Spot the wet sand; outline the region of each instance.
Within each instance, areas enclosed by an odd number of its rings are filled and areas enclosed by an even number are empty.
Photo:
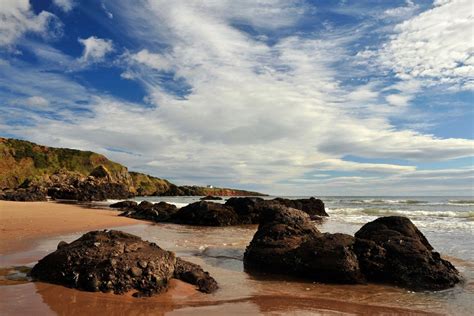
[[[140,221],[124,217],[116,216],[120,212],[97,209],[89,209],[78,205],[49,202],[22,202],[0,201],[0,255],[9,253],[30,247],[40,238],[75,232],[102,229],[119,226],[131,225],[140,223]]]
[[[78,206],[49,203],[1,203],[0,207],[9,206],[10,212],[1,210],[0,214],[9,214],[12,225],[7,229],[22,228],[19,232],[5,234],[2,229],[2,243],[9,252],[1,257],[0,267],[10,267],[21,272],[23,265],[31,267],[36,261],[54,250],[61,239],[70,242],[89,230],[121,225],[120,229],[156,243],[165,249],[174,251],[177,255],[200,265],[219,281],[220,289],[210,296],[199,292],[191,285],[173,279],[167,293],[149,298],[133,298],[130,293],[126,295],[116,295],[108,293],[89,293],[54,285],[29,281],[0,282],[0,314],[11,315],[77,315],[105,313],[112,315],[235,315],[249,314],[292,315],[397,315],[453,314],[449,304],[450,296],[465,289],[460,288],[448,293],[448,298],[440,300],[436,294],[416,294],[399,288],[379,285],[339,285],[321,284],[290,278],[248,274],[244,271],[242,259],[245,248],[256,230],[256,226],[244,226],[220,228],[183,226],[171,224],[153,224],[117,217],[117,212],[83,208]],[[36,243],[15,242],[16,236],[21,236]],[[456,310],[455,314],[463,315],[462,310]],[[26,228],[35,228],[30,233]],[[47,218],[42,219],[40,213]],[[52,208],[54,213],[48,213]],[[26,227],[23,222],[29,223]]]

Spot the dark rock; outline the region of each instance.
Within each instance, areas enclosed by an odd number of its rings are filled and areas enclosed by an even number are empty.
[[[259,227],[244,254],[244,264],[246,269],[250,270],[269,271],[275,273],[302,276],[312,280],[319,281],[342,283],[359,283],[365,281],[358,267],[357,257],[353,251],[354,237],[343,234],[321,234],[310,220],[309,215],[302,211],[275,204],[262,209]]]
[[[208,200],[223,200],[221,199],[223,198],[219,197],[209,195],[201,198],[200,199],[201,201]]]
[[[137,219],[148,220],[156,222],[165,222],[169,221],[172,217],[178,210],[175,205],[164,202],[160,202],[155,204],[145,201],[140,203],[140,204],[128,209],[120,215]]]
[[[147,201],[141,201],[136,208],[137,211],[148,211],[153,209],[154,203]]]
[[[312,197],[308,199],[292,199],[276,198],[273,200],[285,206],[301,210],[305,212],[311,216],[329,216],[325,210],[325,206],[322,200]]]
[[[26,188],[20,188],[13,190],[9,190],[3,191],[0,195],[0,200],[17,201],[47,201],[46,190],[42,188],[38,187],[30,187]]]
[[[407,217],[392,216],[379,218],[363,226],[356,234],[355,251],[359,259],[359,264],[367,279],[371,281],[395,284],[415,290],[442,290],[453,286],[460,281],[460,274],[451,263],[441,258],[439,253],[435,252],[425,237]]]
[[[198,286],[199,291],[206,293],[211,293],[217,290],[218,288],[217,282],[209,275],[209,273],[204,271],[199,265],[185,261],[180,258],[177,258],[174,273],[174,277],[188,283],[193,284]]]
[[[94,231],[86,234],[70,244],[60,243],[57,250],[40,260],[31,271],[31,276],[36,280],[59,284],[82,290],[91,291],[113,292],[117,294],[122,294],[131,290],[137,290],[136,296],[147,296],[162,292],[166,290],[170,278],[174,276],[197,285],[207,293],[217,288],[215,280],[211,277],[198,266],[176,258],[174,253],[162,249],[155,244],[144,241],[136,236],[118,231]],[[187,274],[196,276],[194,280]]]
[[[226,226],[235,225],[239,223],[237,215],[233,210],[233,209],[225,205],[211,202],[201,201],[199,202],[192,203],[178,210],[172,217],[172,222],[183,224],[203,226]]]
[[[267,204],[264,204],[266,201],[261,198],[253,197],[247,197],[239,198],[233,197],[226,201],[225,205],[232,208],[239,218],[240,223],[245,224],[257,224],[259,221],[261,209]]]
[[[85,179],[76,179],[66,182],[52,185],[48,190],[48,195],[54,199],[59,199],[83,201],[101,201],[109,199],[122,199],[131,197],[132,195],[128,188],[125,184],[107,181],[95,178],[96,177],[89,177]]]
[[[60,241],[57,246],[57,250],[58,249],[62,248],[68,245],[68,243],[64,241]]]
[[[112,178],[110,173],[105,166],[101,165],[99,165],[93,170],[92,171],[89,175],[96,178],[105,178],[110,181],[111,181]]]
[[[120,208],[118,209],[127,208],[133,208],[137,206],[138,205],[136,201],[119,201],[121,202],[114,203],[109,205],[110,208]]]

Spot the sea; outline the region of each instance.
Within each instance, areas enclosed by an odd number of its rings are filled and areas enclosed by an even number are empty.
[[[23,288],[22,292],[8,294],[13,297],[20,296],[27,300],[39,301],[35,308],[51,311],[55,314],[70,314],[79,315],[100,312],[108,314],[124,314],[144,315],[148,314],[179,315],[187,314],[204,315],[349,315],[474,315],[474,197],[414,196],[369,196],[365,197],[341,196],[315,196],[323,200],[329,217],[316,227],[322,232],[354,234],[366,223],[382,216],[400,215],[410,218],[426,237],[433,247],[446,259],[453,263],[463,276],[463,282],[454,288],[435,292],[415,292],[394,286],[378,284],[346,285],[324,284],[296,278],[266,274],[247,273],[243,266],[243,253],[256,231],[257,225],[225,227],[201,227],[161,223],[145,223],[117,228],[156,243],[162,248],[173,251],[179,256],[200,265],[218,281],[220,288],[215,294],[207,295],[197,292],[189,296],[175,297],[164,304],[153,298],[136,300],[97,294],[92,295],[56,286],[33,283],[29,292]],[[36,256],[54,251],[59,240],[71,241],[79,237],[83,232],[43,240],[34,250]],[[136,197],[135,201],[168,202],[180,207],[198,201],[201,197]],[[105,207],[115,201],[95,203],[95,207]],[[306,196],[291,196],[286,198],[309,198]],[[16,257],[3,259],[13,261]],[[217,203],[226,203],[224,198]],[[21,257],[29,254],[14,254]],[[263,198],[270,199],[275,197],[269,196]]]

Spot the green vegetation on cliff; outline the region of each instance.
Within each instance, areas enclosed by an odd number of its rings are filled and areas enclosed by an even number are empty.
[[[165,195],[169,196],[180,195],[263,195],[259,193],[241,190],[190,186],[177,186],[164,179],[136,172],[129,172],[125,166],[112,161],[100,154],[89,151],[41,146],[31,142],[21,140],[0,138],[0,189],[13,189],[31,184],[31,183],[42,186],[47,186],[55,175],[62,174],[69,178],[86,177],[90,175],[101,178],[106,178],[108,182],[124,184],[133,195]]]

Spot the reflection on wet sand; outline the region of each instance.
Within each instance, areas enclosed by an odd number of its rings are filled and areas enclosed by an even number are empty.
[[[15,301],[15,304],[6,304],[0,308],[7,315],[23,315],[27,314],[56,315],[93,315],[101,313],[107,315],[130,315],[134,316],[147,315],[179,315],[184,314],[205,315],[266,314],[308,314],[331,315],[349,314],[356,315],[381,314],[398,314],[425,315],[429,313],[419,311],[345,302],[328,299],[274,295],[258,295],[246,298],[222,300],[202,300],[204,295],[195,291],[193,287],[182,282],[173,280],[169,292],[155,297],[138,299],[127,295],[123,295],[83,292],[54,285],[39,283],[32,283],[0,288],[1,301]]]
[[[264,275],[244,272],[242,259],[245,247],[253,236],[256,227],[204,228],[165,224],[151,225],[142,224],[122,228],[127,232],[138,235],[167,249],[174,251],[185,259],[200,265],[219,281],[220,288],[214,295],[208,295],[195,291],[193,286],[173,279],[168,293],[149,298],[134,298],[129,295],[120,295],[82,292],[60,286],[41,283],[32,283],[4,286],[0,286],[0,309],[4,315],[24,315],[28,314],[49,315],[82,315],[102,313],[123,315],[202,314],[210,315],[255,314],[261,313],[272,314],[318,314],[323,315],[346,314],[406,314],[443,313],[466,314],[464,309],[458,309],[458,305],[466,307],[473,292],[461,287],[438,293],[412,293],[399,288],[380,285],[342,285],[320,284],[298,279]],[[2,263],[15,264],[15,261],[37,260],[53,249],[59,240],[73,241],[79,234],[46,239],[38,247],[18,256],[13,255]],[[466,272],[471,271],[468,265]]]

